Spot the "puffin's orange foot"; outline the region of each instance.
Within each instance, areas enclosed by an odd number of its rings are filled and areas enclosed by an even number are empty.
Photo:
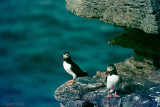
[[[118,95],[112,95],[115,97],[121,97]]]
[[[112,97],[109,93],[106,97],[108,98]]]
[[[74,80],[70,80],[70,82],[69,80],[67,86],[69,86],[73,84]]]
[[[116,97],[121,97],[117,95],[116,90],[115,93],[113,96]]]
[[[73,80],[68,80],[70,81],[66,81],[69,83],[75,81]]]

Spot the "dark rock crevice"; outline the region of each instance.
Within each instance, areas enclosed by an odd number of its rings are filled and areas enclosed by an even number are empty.
[[[160,36],[157,34],[148,34],[142,31],[137,29],[125,28],[126,32],[120,35],[115,37],[115,38],[108,43],[111,45],[116,45],[121,46],[127,48],[134,49],[135,55],[134,53],[133,57],[132,57],[127,60],[128,62],[128,63],[132,64],[132,67],[136,67],[138,69],[145,69],[154,71],[160,68],[160,44],[159,39],[160,41]]]

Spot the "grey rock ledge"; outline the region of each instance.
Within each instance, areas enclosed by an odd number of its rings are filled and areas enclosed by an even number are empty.
[[[104,82],[105,78],[105,72],[101,72],[99,70],[96,75],[93,78],[89,77],[81,77],[77,78],[72,86],[67,86],[66,84],[68,83],[65,83],[56,89],[54,96],[59,103],[60,101],[61,107],[109,107],[113,106],[118,107],[133,107],[131,106],[140,107],[154,107],[159,106],[160,92],[159,93],[160,87],[160,77],[159,79],[160,72],[156,71],[155,72],[151,71],[144,71],[137,73],[136,74],[135,68],[128,67],[129,65],[126,60],[126,62],[119,63],[114,65],[118,68],[118,74],[122,76],[123,80],[123,81],[117,93],[122,97],[118,98],[114,98],[114,97],[110,98],[106,98],[107,93],[107,89],[105,85],[106,83]],[[143,74],[143,79],[142,77]]]
[[[66,8],[75,14],[82,17],[93,19],[98,19],[103,21],[107,23],[114,24],[117,26],[128,27],[133,28],[137,28],[142,30],[147,33],[158,34],[160,31],[160,0],[66,0]]]

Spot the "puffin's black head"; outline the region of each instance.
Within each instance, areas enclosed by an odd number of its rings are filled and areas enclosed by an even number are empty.
[[[107,66],[106,75],[109,73],[110,75],[115,74],[117,74],[116,69],[116,67],[112,64],[111,64]]]
[[[63,55],[63,61],[70,59],[71,59],[70,53],[69,52],[65,52]]]

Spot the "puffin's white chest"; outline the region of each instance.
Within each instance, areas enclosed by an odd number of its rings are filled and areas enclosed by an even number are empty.
[[[109,75],[107,78],[107,88],[110,89],[117,89],[119,87],[121,79],[120,76],[116,75],[112,74],[114,75]]]
[[[70,64],[65,61],[63,62],[63,66],[66,72],[73,76],[73,79],[77,78],[76,77],[75,73],[71,70],[71,64]]]
[[[67,71],[71,70],[71,64],[69,64],[65,61],[64,60],[63,65],[64,69]]]

